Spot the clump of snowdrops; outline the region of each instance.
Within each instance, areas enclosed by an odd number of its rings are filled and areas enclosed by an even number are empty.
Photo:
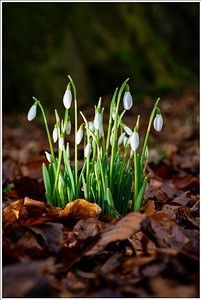
[[[133,102],[128,83],[129,79],[125,80],[120,89],[116,88],[110,103],[110,113],[107,128],[104,132],[104,110],[100,98],[95,109],[95,113],[93,121],[88,121],[84,114],[80,112],[83,120],[82,124],[78,125],[78,112],[76,87],[72,78],[68,75],[69,81],[63,97],[63,103],[65,108],[64,117],[61,119],[55,108],[55,124],[51,134],[44,109],[40,101],[33,96],[34,103],[30,109],[27,116],[29,121],[34,120],[38,106],[41,110],[49,144],[49,152],[45,152],[47,159],[49,163],[48,168],[44,162],[42,166],[42,171],[46,194],[46,200],[50,204],[64,208],[66,204],[80,197],[81,191],[84,193],[84,199],[96,203],[102,208],[102,212],[110,215],[115,219],[117,212],[124,216],[128,211],[128,202],[132,199],[131,211],[135,211],[141,208],[143,198],[147,183],[151,174],[146,174],[146,168],[149,154],[148,145],[148,141],[152,124],[157,131],[161,130],[163,125],[163,121],[158,104],[160,99],[158,98],[155,103],[151,112],[147,130],[140,146],[139,130],[140,124],[140,115],[138,115],[135,123],[132,129],[127,126],[123,122],[123,117],[127,110],[131,109]],[[74,101],[74,124],[75,128],[74,145],[70,145],[68,141],[68,137],[71,133],[71,123],[69,111]],[[78,169],[78,148],[81,142],[84,144],[83,163],[81,170]],[[74,161],[72,164],[70,151],[74,151]],[[56,142],[58,150],[56,155],[53,146]],[[120,101],[123,101],[123,111],[120,112]]]

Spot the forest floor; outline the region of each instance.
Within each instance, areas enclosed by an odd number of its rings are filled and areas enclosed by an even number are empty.
[[[109,216],[101,214],[97,206],[80,199],[64,210],[52,206],[45,202],[44,189],[41,170],[41,164],[46,161],[44,152],[48,147],[44,126],[35,120],[29,123],[24,115],[3,115],[3,142],[2,183],[3,187],[2,206],[3,215],[2,232],[2,243],[3,247],[2,268],[3,297],[32,298],[95,297],[103,298],[118,297],[159,298],[163,297],[182,298],[199,297],[199,103],[197,94],[189,91],[177,96],[162,98],[159,105],[164,119],[164,129],[159,133],[152,131],[150,137],[150,155],[148,170],[152,174],[146,190],[141,210],[113,220]],[[133,128],[137,114],[141,114],[140,135],[144,135],[153,103],[148,97],[142,104],[135,103],[132,112],[127,112],[124,119],[125,124]],[[82,112],[93,119],[94,109],[85,107]],[[80,163],[82,162],[83,153],[81,148],[79,155]],[[106,100],[103,106],[108,105]]]

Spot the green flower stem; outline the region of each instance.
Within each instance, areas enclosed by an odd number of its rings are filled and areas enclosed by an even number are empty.
[[[106,148],[105,143],[105,135],[104,131],[103,116],[104,109],[103,107],[101,113],[102,119],[102,123],[101,127],[102,133],[102,142],[103,154],[104,156],[105,150],[105,146]]]
[[[139,173],[137,159],[137,153],[138,152],[134,151],[134,192],[133,203],[135,206],[134,202],[135,203],[138,195],[139,189],[138,191],[139,181],[138,175]]]
[[[62,157],[62,152],[60,148],[58,146],[58,153],[59,151],[58,155],[59,154],[57,167],[55,177],[54,186],[52,196],[53,201],[55,201],[55,195],[57,187],[58,181],[60,170],[61,163]]]
[[[118,89],[117,87],[112,98],[112,99],[110,107],[110,112],[108,126],[107,138],[106,143],[106,148],[105,152],[108,153],[109,153],[109,149],[110,141],[111,131],[113,119],[112,118],[113,110],[115,106],[115,101]]]
[[[148,141],[151,128],[152,123],[155,115],[155,113],[157,109],[158,104],[160,100],[160,99],[159,97],[156,101],[151,113],[148,126],[146,133],[146,134],[143,146],[141,157],[141,167],[142,167],[144,159],[146,148]]]
[[[72,85],[73,90],[74,94],[74,113],[75,119],[74,117],[75,125],[75,137],[78,129],[78,124],[77,107],[77,95],[76,88],[74,82],[69,74],[68,77],[69,78]],[[76,140],[75,138],[75,143],[74,150],[75,148],[74,157],[74,171],[75,185],[77,188],[78,178],[78,145],[76,144]]]
[[[136,199],[135,198],[134,206],[133,210],[136,211],[140,210],[141,206],[142,206],[142,202],[144,194],[147,184],[148,181],[151,175],[151,173],[149,173],[144,179],[142,183],[142,185],[138,195]]]
[[[63,131],[65,134],[66,127],[68,120],[68,109],[65,109],[65,114],[63,127]]]
[[[97,159],[96,158],[97,149],[98,145],[97,147],[98,143],[98,141],[96,138],[97,141],[94,143],[93,148],[93,160]],[[93,135],[93,137],[94,139],[94,136],[98,136],[98,131],[99,130],[95,129],[95,135]]]
[[[119,107],[121,98],[121,96],[128,80],[129,80],[129,78],[125,80],[120,89],[117,97],[116,110],[116,115],[114,123],[114,141],[118,140],[117,139],[118,125],[118,117],[117,119]],[[114,158],[116,151],[117,146],[115,142],[112,145],[111,153],[110,170],[110,176],[109,181],[110,179],[110,189],[112,185],[112,176],[113,170]]]
[[[49,129],[46,116],[45,113],[45,112],[41,103],[37,98],[33,97],[33,98],[37,104],[40,108],[42,113],[43,118],[46,130],[49,144],[51,154],[53,161],[55,160],[54,153],[53,149],[52,142]]]

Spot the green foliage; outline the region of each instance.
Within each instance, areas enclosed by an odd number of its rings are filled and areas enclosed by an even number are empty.
[[[146,166],[148,158],[148,141],[151,127],[153,123],[156,130],[161,130],[163,121],[158,107],[159,99],[157,99],[151,113],[146,134],[140,152],[139,149],[139,130],[140,116],[138,116],[133,131],[123,123],[122,119],[127,110],[131,108],[133,102],[128,83],[128,79],[124,81],[120,89],[116,88],[110,104],[110,114],[106,131],[103,130],[104,109],[101,105],[101,97],[95,109],[95,116],[93,122],[89,122],[81,111],[83,122],[78,129],[77,102],[77,94],[74,82],[69,75],[70,80],[63,98],[63,102],[65,107],[64,118],[61,119],[56,109],[55,114],[56,121],[53,132],[53,138],[54,142],[58,141],[58,157],[56,157],[53,149],[53,145],[44,109],[40,101],[33,96],[34,103],[30,109],[28,115],[29,122],[35,117],[36,107],[40,107],[44,121],[50,148],[50,153],[46,153],[49,164],[48,168],[44,163],[42,169],[47,201],[55,206],[64,207],[68,203],[80,197],[81,191],[83,189],[84,197],[88,201],[97,203],[102,209],[103,213],[109,214],[115,219],[117,211],[124,216],[128,211],[128,203],[132,198],[132,211],[140,210],[145,190],[150,174],[146,174]],[[74,169],[71,166],[69,141],[65,144],[65,138],[69,132],[66,127],[70,119],[69,114],[72,98],[74,99],[75,136],[74,141]],[[77,159],[78,147],[84,135],[84,161],[80,172],[78,172],[78,161]],[[120,103],[123,100],[124,111],[119,111]],[[159,116],[160,127],[155,121]],[[73,92],[73,97],[72,97],[71,88]]]

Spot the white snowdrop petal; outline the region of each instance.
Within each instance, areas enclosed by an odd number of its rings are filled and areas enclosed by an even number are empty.
[[[124,147],[126,145],[128,138],[125,136],[124,135],[123,141]]]
[[[155,130],[157,131],[161,131],[163,126],[163,119],[161,114],[157,114],[155,117],[153,124]]]
[[[67,89],[66,90],[63,97],[63,103],[66,109],[69,109],[71,105],[72,99],[72,95],[71,90]]]
[[[118,145],[121,145],[123,141],[125,136],[125,132],[123,132],[120,136],[118,141]]]
[[[89,124],[89,128],[93,133],[95,129],[94,123],[90,121]]]
[[[27,116],[28,121],[32,121],[36,116],[37,110],[37,105],[33,104],[29,110]]]
[[[47,159],[50,164],[51,162],[51,156],[49,152],[45,151],[46,159]]]
[[[89,153],[90,154],[91,149],[91,145],[92,144],[88,143],[85,148],[84,153],[85,158],[88,157]]]
[[[68,136],[71,132],[71,121],[69,120],[66,125],[66,132]]]
[[[133,132],[133,133],[130,137],[130,144],[133,151],[134,151],[138,148],[139,144],[139,136],[138,132]]]
[[[95,129],[99,130],[101,128],[102,122],[102,117],[100,113],[96,113],[95,116],[94,123]]]
[[[114,138],[114,134],[112,133],[110,137],[110,142],[111,146],[112,146]]]
[[[124,131],[130,136],[133,132],[128,126],[124,126]]]
[[[83,135],[83,131],[80,127],[76,134],[76,144],[79,145],[82,139]]]
[[[52,136],[53,134],[53,139],[54,143],[57,141],[58,137],[58,129],[55,127],[54,127],[53,132]]]
[[[59,139],[59,147],[62,152],[64,144],[64,139],[65,138],[61,137]]]
[[[123,105],[125,110],[129,110],[132,106],[133,104],[133,100],[131,95],[130,92],[125,92],[124,94],[123,101]]]

